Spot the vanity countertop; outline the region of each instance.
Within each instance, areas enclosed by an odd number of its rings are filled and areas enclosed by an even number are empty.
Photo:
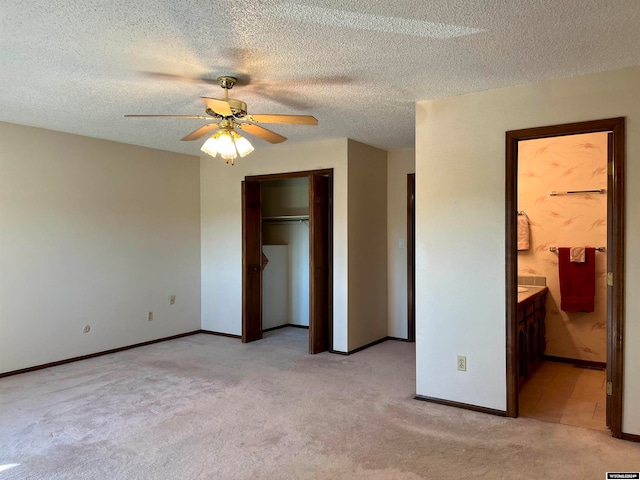
[[[544,287],[528,285],[522,285],[522,287],[527,288],[527,292],[518,293],[518,305],[525,301],[541,295],[547,291],[548,289],[546,286]]]

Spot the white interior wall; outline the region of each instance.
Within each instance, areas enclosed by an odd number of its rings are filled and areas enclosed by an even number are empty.
[[[309,221],[298,222],[288,222],[278,223],[263,223],[263,245],[270,244],[288,244],[287,291],[287,323],[298,325],[309,326]],[[302,177],[262,182],[263,196],[263,217],[291,215],[309,215],[309,186],[308,177]]]
[[[309,192],[308,177],[299,177],[262,182],[263,196],[263,217],[287,215],[308,215],[309,211]]]
[[[387,152],[349,139],[348,195],[349,275],[348,279],[349,305],[349,351],[359,348],[387,336],[387,181],[386,177],[387,161]]]
[[[203,155],[200,162],[201,179],[201,237],[202,259],[202,329],[237,335],[241,334],[242,235],[241,228],[241,181],[246,176],[333,168],[333,239],[334,243],[333,258],[333,346],[336,351],[347,351],[347,281],[348,275],[347,252],[348,247],[347,228],[347,165],[348,155],[346,138],[301,144],[287,144],[258,149],[246,158],[237,160],[235,166],[226,165],[224,161]]]
[[[296,325],[309,326],[309,288],[310,284],[309,269],[309,227],[308,222],[303,222],[290,225],[288,229],[290,242],[289,255],[288,287],[290,300],[288,308],[289,316],[289,322]]]
[[[640,298],[632,293],[640,281],[640,190],[631,187],[640,183],[640,81],[640,66],[616,71],[549,81],[445,99],[418,102],[416,114],[416,290],[422,293],[416,297],[417,394],[502,410],[506,407],[505,322],[505,132],[509,130],[613,117],[626,116],[626,286],[624,359],[624,393],[623,432],[640,435],[640,377],[634,373],[640,365],[640,350],[634,347],[640,340]],[[467,372],[456,372],[456,355],[467,355]]]
[[[200,329],[200,291],[199,158],[0,122],[0,372],[12,371]],[[176,295],[176,305],[169,306],[168,295]],[[154,311],[154,321],[147,321],[147,311]],[[83,333],[84,325],[91,325],[90,333]]]
[[[287,300],[287,323],[309,326],[309,288],[310,284],[309,273],[309,227],[308,222],[286,222],[288,223],[263,224],[263,245],[272,244],[278,244],[287,245],[287,273],[286,278]],[[265,280],[263,277],[263,285]]]
[[[388,151],[387,172],[387,230],[388,280],[388,336],[404,339],[408,338],[407,310],[408,306],[407,285],[407,174],[415,172],[415,149]]]
[[[288,260],[289,254],[289,249],[288,245],[263,245],[263,252],[269,261],[262,271],[263,286],[262,305],[262,326],[263,330],[288,324],[290,322],[288,314],[289,310],[289,284],[288,280],[289,264]]]

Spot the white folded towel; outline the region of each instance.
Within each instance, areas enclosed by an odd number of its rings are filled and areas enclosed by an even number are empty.
[[[523,215],[518,215],[518,220],[517,224],[518,228],[517,234],[517,251],[528,250],[530,245],[529,244],[530,233],[529,226],[529,222],[528,218],[526,214],[521,214]]]
[[[577,263],[584,263],[585,261],[585,247],[571,247],[570,250],[570,262]]]

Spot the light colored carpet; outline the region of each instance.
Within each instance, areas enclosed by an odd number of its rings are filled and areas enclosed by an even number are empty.
[[[507,419],[414,400],[414,345],[390,340],[348,357],[333,354],[307,355],[307,330],[288,328],[268,333],[264,340],[245,345],[238,340],[201,334],[0,380],[0,465],[20,464],[0,472],[0,479],[310,479],[317,478],[374,479],[458,478],[603,479],[606,471],[637,471],[640,467],[640,444],[613,439],[607,433],[528,419]]]

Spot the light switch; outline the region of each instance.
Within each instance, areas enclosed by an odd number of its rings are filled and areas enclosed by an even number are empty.
[[[400,249],[404,249],[405,247],[405,239],[403,238],[402,237],[399,241],[399,247]]]

